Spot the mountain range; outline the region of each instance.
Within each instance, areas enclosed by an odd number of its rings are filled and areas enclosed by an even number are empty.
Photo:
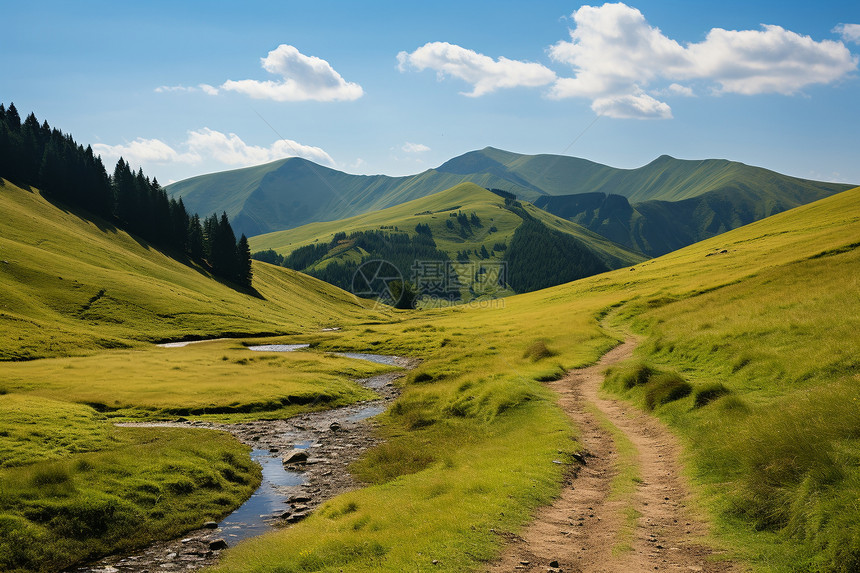
[[[352,175],[299,158],[288,158],[259,166],[198,176],[169,185],[166,189],[169,195],[182,198],[189,210],[201,213],[226,212],[237,232],[251,236],[298,227],[313,222],[332,221],[383,209],[442,191],[464,182],[471,182],[488,189],[500,189],[578,223],[625,246],[653,256],[785,210],[849,189],[852,185],[804,180],[736,162],[718,159],[682,160],[664,155],[637,169],[619,169],[575,157],[548,154],[524,155],[489,147],[453,158],[438,167],[412,176]]]

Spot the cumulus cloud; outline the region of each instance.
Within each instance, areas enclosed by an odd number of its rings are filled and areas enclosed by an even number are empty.
[[[692,95],[692,89],[676,82],[698,80],[710,84],[714,92],[750,95],[772,93],[791,95],[810,85],[831,83],[857,69],[858,60],[842,43],[828,40],[818,41],[775,25],[763,25],[760,30],[727,30],[716,28],[709,31],[704,41],[682,45],[648,23],[640,11],[621,3],[582,7],[571,14],[576,26],[570,30],[570,41],[562,41],[550,47],[550,58],[573,67],[574,77],[557,79],[548,95],[553,98],[581,97],[592,99],[592,107],[612,117],[668,118],[672,116],[668,105],[644,94],[645,87],[671,82],[667,92],[657,89],[654,94]]]
[[[440,80],[447,76],[455,77],[471,84],[473,88],[471,92],[460,92],[471,97],[478,97],[503,88],[544,86],[554,81],[556,77],[555,73],[541,64],[508,59],[500,56],[497,60],[463,47],[445,42],[430,42],[410,53],[402,50],[397,56],[399,70],[403,72],[411,68],[420,71],[427,69],[435,70]]]
[[[407,142],[401,147],[402,151],[409,153],[418,153],[430,151],[430,148],[426,145],[418,143]]]
[[[246,144],[239,136],[233,133],[227,134],[206,128],[195,131],[190,131],[185,144],[192,154],[202,157],[212,158],[221,163],[233,166],[246,166],[264,163],[286,157],[302,157],[321,164],[334,166],[334,161],[324,150],[318,147],[304,145],[292,140],[284,139],[278,140],[268,147],[255,146]]]
[[[595,98],[592,104],[592,109],[600,115],[605,115],[610,117],[628,119],[672,119],[671,106],[644,93]]]
[[[860,44],[860,24],[843,23],[836,26],[832,31],[841,35],[844,41]]]
[[[262,67],[269,73],[280,76],[279,80],[260,81],[251,79],[226,81],[219,87],[224,90],[239,92],[256,99],[268,99],[281,102],[288,101],[325,101],[354,100],[360,98],[364,92],[360,85],[345,80],[327,61],[317,57],[304,55],[297,48],[283,43],[261,60]]]
[[[113,145],[98,143],[92,145],[93,151],[104,158],[117,159],[122,156],[132,165],[159,163],[195,163],[200,159],[197,155],[189,153],[180,153],[166,143],[158,139],[151,139],[139,138],[129,143]]]
[[[283,139],[275,142],[268,147],[249,145],[234,133],[227,134],[207,128],[187,132],[187,137],[178,150],[161,140],[139,138],[127,144],[108,145],[99,143],[92,146],[95,153],[106,159],[115,160],[122,156],[132,166],[175,163],[198,164],[208,160],[232,167],[242,167],[265,163],[287,157],[302,157],[324,165],[335,166],[334,160],[321,148],[302,144],[292,140]]]

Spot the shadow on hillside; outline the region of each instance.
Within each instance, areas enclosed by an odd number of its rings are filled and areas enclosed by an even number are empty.
[[[187,254],[178,252],[174,249],[155,245],[118,225],[98,215],[79,207],[73,207],[61,201],[41,193],[38,189],[31,186],[24,186],[19,188],[39,196],[55,208],[68,215],[75,217],[81,221],[96,226],[100,232],[117,236],[122,232],[137,243],[142,249],[159,253],[197,272],[204,277],[219,283],[233,290],[264,301],[265,297],[256,288],[243,286],[213,274],[210,269],[206,268],[203,262],[193,260]]]

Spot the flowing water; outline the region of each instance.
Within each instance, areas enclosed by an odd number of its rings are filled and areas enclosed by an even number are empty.
[[[217,525],[230,545],[240,540],[262,534],[272,527],[270,521],[280,513],[287,511],[289,507],[283,494],[278,491],[277,486],[296,486],[304,483],[304,479],[300,473],[286,470],[277,454],[273,454],[266,450],[258,449],[252,451],[251,458],[262,466],[262,481],[260,486],[247,501]]]
[[[249,422],[245,424],[223,425],[212,422],[161,422],[120,425],[195,427],[207,427],[229,431],[245,443],[253,444],[251,458],[262,467],[261,485],[247,501],[217,524],[217,529],[190,531],[187,538],[157,542],[135,555],[111,556],[92,564],[72,569],[77,573],[94,572],[140,573],[181,567],[189,571],[213,564],[221,552],[208,550],[210,539],[222,538],[230,547],[242,540],[260,535],[275,528],[289,510],[305,514],[326,499],[349,487],[348,463],[373,441],[371,435],[356,423],[382,413],[397,394],[392,382],[402,373],[391,372],[354,381],[378,392],[381,399],[326,411],[306,414],[287,420]],[[339,356],[406,368],[414,368],[414,361],[398,357],[365,353],[343,352]],[[310,458],[307,463],[285,467],[281,456],[291,448],[309,450]],[[278,344],[247,347],[253,351],[288,352],[309,348],[309,344]],[[287,502],[294,494],[313,495],[313,500],[298,507]],[[194,342],[167,343],[161,346],[180,347]]]
[[[225,537],[234,542],[259,535],[271,529],[278,515],[290,509],[285,496],[277,487],[301,485],[305,481],[300,473],[285,469],[279,454],[256,448],[251,455],[253,460],[262,466],[262,481],[260,486],[246,502],[218,524]],[[356,409],[343,419],[347,422],[356,422],[367,419],[382,413],[386,408],[385,404],[371,403]],[[344,357],[369,361],[387,365],[399,365],[402,361],[400,357],[365,353],[343,352],[334,354]],[[308,348],[310,344],[270,344],[247,347],[252,351],[290,352]],[[378,389],[391,380],[388,376],[382,375],[357,381],[366,387]],[[295,449],[309,449],[313,445],[311,441],[301,441],[294,444]]]

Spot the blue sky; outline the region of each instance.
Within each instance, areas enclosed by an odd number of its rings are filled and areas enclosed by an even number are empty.
[[[550,1],[436,2],[41,2],[37,0],[3,6],[4,32],[0,37],[0,100],[72,134],[79,143],[92,144],[111,170],[119,154],[165,183],[204,173],[257,164],[288,155],[300,155],[351,173],[403,175],[423,171],[461,153],[490,146],[522,153],[564,153],[623,168],[638,167],[663,154],[688,159],[727,158],[802,177],[860,183],[860,72],[860,2],[634,2],[609,4]]]

